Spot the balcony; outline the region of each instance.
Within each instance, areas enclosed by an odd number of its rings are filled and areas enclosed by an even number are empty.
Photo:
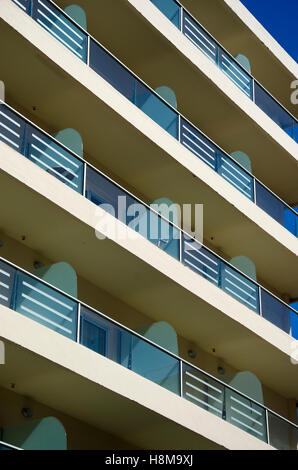
[[[298,143],[298,122],[296,118],[263,87],[234,57],[213,38],[210,34],[185,8],[178,0],[150,0],[154,5],[161,10],[164,15],[201,51],[228,76],[233,83],[239,88],[259,107],[294,140]]]
[[[142,201],[127,191],[117,183],[81,158],[44,131],[12,109],[3,102],[0,106],[0,139],[53,176],[95,204],[104,208],[106,203],[113,208],[113,215],[127,225],[135,230],[148,240],[192,270],[230,295],[235,299],[287,333],[291,335],[291,316],[296,315],[296,311],[262,286],[244,274],[175,225],[171,223]],[[137,204],[144,222],[136,225],[133,220],[135,212],[134,204]],[[126,209],[124,212],[119,210],[119,202],[121,198]],[[129,207],[133,208],[129,216]]]
[[[194,404],[278,449],[286,450],[297,448],[297,426],[243,394],[170,352],[81,302],[24,270],[1,258],[0,264],[1,286],[0,303],[5,306],[98,353]]]
[[[32,1],[32,6],[29,0],[22,4],[25,11],[29,14],[44,28],[101,76],[117,90],[176,139],[194,155],[219,174],[235,188],[264,211],[296,237],[298,236],[298,216],[296,211],[283,201],[228,154],[218,146],[150,88],[79,26],[57,6],[47,0]]]

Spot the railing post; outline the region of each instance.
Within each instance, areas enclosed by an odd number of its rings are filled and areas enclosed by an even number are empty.
[[[180,359],[179,366],[180,383],[180,396],[183,397],[183,364],[181,360]]]
[[[180,30],[183,34],[183,16],[184,14],[183,9],[183,8],[180,4]]]
[[[182,264],[183,262],[183,243],[182,236],[183,238],[183,233],[180,229],[179,233],[180,231],[179,246],[179,260]]]
[[[259,312],[260,316],[263,316],[262,308],[261,293],[261,288],[262,287],[258,286],[258,290],[259,302]]]
[[[78,301],[77,318],[77,329],[76,342],[79,343],[80,343],[80,327],[81,311],[81,303],[79,302]]]
[[[266,409],[265,407],[265,415],[266,427],[266,431],[267,443],[270,445],[269,427],[268,411],[267,407]]]
[[[90,45],[91,39],[90,41],[90,36],[88,33],[87,40],[87,62],[86,60],[87,66],[91,66],[89,65],[90,63]]]
[[[181,142],[181,116],[179,112],[178,117],[178,141]]]
[[[255,81],[253,77],[252,80],[252,101],[255,102]]]
[[[256,181],[254,176],[253,178],[253,200],[256,205]]]
[[[88,163],[84,162],[83,169],[83,181],[82,194],[85,198],[86,196],[86,180],[87,168],[87,164]]]

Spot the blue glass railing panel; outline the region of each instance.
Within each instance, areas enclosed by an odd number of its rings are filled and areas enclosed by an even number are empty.
[[[13,292],[15,273],[16,270],[6,263],[0,262],[0,304],[5,306],[9,308],[11,307]]]
[[[236,426],[262,441],[267,442],[266,416],[265,409],[250,400],[231,390],[226,387],[225,400],[226,420]]]
[[[7,108],[4,104],[0,104],[0,140],[4,142],[18,152],[23,153],[24,151],[24,144],[25,124],[24,120],[19,118],[16,114]]]
[[[298,429],[289,422],[284,420],[280,417],[268,411],[268,421],[269,441],[271,445],[277,449],[282,450],[298,450]]]
[[[291,333],[291,314],[292,310],[283,303],[266,291],[261,288],[261,302],[262,316],[275,325],[290,335]]]
[[[217,172],[227,181],[231,184],[250,200],[254,201],[254,178],[224,153],[218,150],[216,154],[217,158]]]
[[[183,364],[183,397],[202,408],[221,418],[224,418],[224,386],[215,380],[198,370],[187,364]]]
[[[221,272],[222,280],[222,289],[249,308],[253,310],[257,313],[259,313],[259,299],[258,286],[234,269],[222,262],[222,274]]]
[[[90,67],[94,70],[116,89],[139,108],[146,114],[174,137],[178,139],[178,114],[172,109],[146,86],[138,80],[123,66],[94,41],[91,39],[90,48]]]
[[[132,74],[93,40],[90,40],[90,53],[89,64],[92,69],[114,87],[118,91],[128,99],[133,102],[134,101],[135,87],[135,79]]]
[[[83,169],[84,165],[82,161],[73,155],[55,141],[44,134],[21,118],[4,104],[0,104],[0,140],[6,143],[46,171],[82,195],[83,185]]]
[[[227,155],[220,151],[214,144],[195,128],[185,120],[181,118],[180,140],[183,145],[195,155],[203,161],[210,167],[219,174],[243,194],[251,200],[254,200],[254,178],[237,164],[236,162]]]
[[[30,14],[31,10],[31,0],[13,0],[13,2],[19,6],[24,11],[29,14]]]
[[[23,273],[17,272],[16,275],[13,304],[11,308],[25,316],[75,341],[77,333],[77,311],[78,303],[72,300],[50,287]]]
[[[179,250],[180,236],[180,231],[171,224],[152,211],[138,200],[130,195],[124,190],[108,179],[103,175],[89,167],[86,167],[86,198],[113,215],[132,229],[139,233],[160,248],[178,260],[180,256]]]
[[[110,359],[144,377],[177,394],[180,394],[179,365],[179,361],[165,352],[159,349],[137,336],[116,325],[110,321],[101,317],[97,314],[82,306],[81,311],[80,343],[98,353]]]
[[[176,0],[151,0],[153,4],[159,8],[159,9],[176,27],[180,29],[180,6],[174,1]]]
[[[138,81],[136,81],[136,85],[135,98],[134,102],[138,108],[139,108],[148,116],[175,138],[178,139],[178,114],[171,108],[166,105],[157,95],[152,93],[145,85]]]
[[[185,120],[181,118],[180,142],[187,148],[195,155],[203,161],[214,170],[216,171],[216,165],[217,167],[216,158],[216,147],[194,127]]]
[[[266,442],[267,440],[266,418],[265,409],[247,398],[223,385],[215,379],[189,365],[183,363],[182,374],[183,372],[183,395],[187,400],[225,420],[256,437]]]
[[[249,74],[248,74],[237,64],[236,60],[234,60],[227,54],[226,54],[222,48],[218,47],[218,63],[220,68],[230,79],[232,81],[252,100],[253,86],[253,81]]]
[[[225,291],[246,306],[258,313],[259,311],[259,303],[258,286],[248,279],[243,275],[225,263],[195,240],[188,237],[184,234],[182,234],[182,262],[191,269]]]
[[[256,81],[254,86],[255,90],[255,103],[273,120],[291,137],[293,138],[295,137],[297,124],[294,120],[270,95]]]
[[[198,48],[210,59],[215,63],[217,62],[217,46],[215,42],[199,25],[196,21],[184,11],[183,18],[183,25],[182,30],[184,35]]]
[[[220,260],[206,249],[199,243],[195,240],[182,233],[182,262],[191,269],[211,282],[219,287],[220,287]]]
[[[74,156],[54,141],[46,136],[35,128],[29,125],[28,124],[26,132],[25,156],[46,171],[82,195],[83,187],[83,162]]]
[[[85,33],[72,22],[59,9],[54,7],[53,4],[45,0],[32,0],[32,18],[36,21],[53,36],[75,54],[75,55],[86,63],[87,61],[87,49],[88,35]]]
[[[289,231],[296,236],[298,235],[297,230],[297,225],[298,215],[294,214],[296,213],[290,209],[278,198],[257,181],[256,182],[256,204],[261,208],[274,219],[282,225]]]

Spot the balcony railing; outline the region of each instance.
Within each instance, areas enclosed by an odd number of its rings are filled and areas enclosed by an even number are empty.
[[[81,344],[176,394],[238,427],[255,437],[279,449],[297,449],[298,440],[298,427],[269,409],[214,377],[108,317],[4,259],[0,257],[0,304],[5,306]]]
[[[13,0],[29,14],[43,27],[67,47],[129,100],[176,139],[196,156],[225,179],[244,195],[266,212],[294,235],[298,237],[298,214],[229,155],[200,131],[124,65],[87,33],[50,0]],[[77,185],[78,174],[70,185]]]
[[[150,0],[192,43],[226,74],[235,85],[239,88],[253,101],[293,139],[298,143],[298,120],[280,103],[276,99],[224,48],[217,41],[185,8],[179,1],[175,0]]]
[[[20,448],[19,448],[5,442],[1,441],[0,442],[0,451],[3,450],[14,450],[12,451],[20,450],[24,450]],[[1,302],[1,297],[0,299],[0,304]]]
[[[168,220],[103,173],[98,170],[30,121],[22,116],[5,103],[0,102],[0,139],[53,176],[95,204],[100,205],[106,210],[113,210],[113,215],[131,228],[138,232],[148,240],[198,274],[208,280],[243,304],[287,333],[291,335],[291,317],[292,313],[298,314],[294,309],[244,274]],[[132,204],[138,204],[145,224],[133,225],[134,212]],[[119,211],[118,202],[122,196],[124,205],[127,209],[124,214]]]

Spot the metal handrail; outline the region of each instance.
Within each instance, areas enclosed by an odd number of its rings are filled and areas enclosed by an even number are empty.
[[[177,5],[191,17],[194,22],[198,24],[198,25],[216,44],[220,48],[235,62],[236,62],[238,66],[270,96],[294,121],[298,124],[298,120],[285,106],[266,89],[251,73],[252,72],[247,71],[239,61],[223,46],[221,44],[202,24],[198,21],[180,1],[174,0]]]
[[[58,293],[66,297],[74,302],[78,305],[82,306],[115,325],[120,328],[142,340],[177,360],[177,361],[189,366],[225,387],[231,391],[240,395],[251,402],[267,411],[291,425],[298,430],[298,425],[288,420],[266,406],[226,383],[195,365],[177,355],[171,351],[163,347],[151,340],[143,336],[137,332],[125,326],[101,312],[74,297],[55,286],[24,269],[2,257],[0,257],[0,261],[10,266],[16,270],[32,278],[38,282],[54,290]]]
[[[175,224],[158,212],[148,204],[126,189],[110,177],[78,155],[55,138],[27,118],[22,116],[19,112],[6,103],[0,100],[0,102],[6,106],[13,112],[17,114],[20,118],[25,120],[30,125],[34,127],[64,149],[70,153],[83,163],[85,166],[90,168],[108,180],[113,184],[129,195],[174,228],[188,238],[194,241],[200,245],[210,253],[232,269],[233,271],[237,272],[242,276],[251,282],[259,288],[266,292],[296,314],[298,315],[298,313],[295,309],[269,290],[260,284],[255,280],[234,266],[228,261],[205,245],[199,241],[193,236],[188,233],[182,228]],[[84,171],[84,185],[86,181],[86,171]],[[298,216],[298,214],[294,213]]]
[[[292,212],[297,216],[297,212],[285,202],[278,196],[269,188],[257,178],[248,170],[243,166],[222,148],[187,118],[179,111],[175,108],[146,83],[134,72],[131,70],[119,59],[103,45],[86,31],[61,8],[55,4],[53,0],[46,0],[49,2],[62,14],[77,27],[90,39],[91,39],[128,72],[145,87],[169,108],[176,114],[178,118],[184,120],[211,143],[216,147],[218,151],[223,153],[226,157],[230,159],[233,163],[267,190],[289,209]],[[179,138],[174,139],[181,143]]]

